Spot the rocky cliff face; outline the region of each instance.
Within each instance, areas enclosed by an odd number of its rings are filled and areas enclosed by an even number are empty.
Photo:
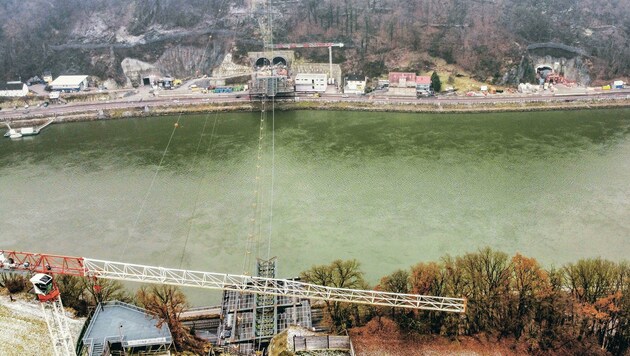
[[[51,69],[54,76],[62,74],[89,74],[103,79],[113,78],[120,84],[129,84],[146,73],[184,77],[209,73],[223,58],[237,32],[228,29],[234,27],[233,19],[225,16],[230,8],[230,1],[194,0],[183,2],[171,0],[134,0],[130,1],[114,0],[103,2],[92,0],[74,0],[54,1],[34,0],[27,2],[9,0],[0,5],[0,22],[5,23],[0,29],[0,75],[2,79],[27,78]]]
[[[581,85],[590,85],[591,83],[590,69],[591,63],[587,58],[579,56],[568,58],[560,56],[544,55],[545,56],[533,55],[530,56],[534,69],[543,66],[552,68],[554,72],[559,73],[569,80]]]
[[[347,72],[362,73],[372,77],[394,70],[426,71],[435,68],[435,61],[426,60],[428,54],[455,64],[478,79],[500,82],[506,72],[517,77],[520,70],[514,66],[526,55],[536,62],[541,55],[528,53],[525,48],[532,43],[554,42],[582,48],[588,55],[580,60],[567,57],[568,69],[581,82],[630,76],[630,2],[614,0],[428,0],[424,1],[374,0],[273,1],[274,42],[340,41],[346,44],[344,50],[334,51],[334,59]],[[260,50],[265,11],[260,1],[246,0],[5,0],[0,3],[0,79],[28,78],[50,69],[54,75],[83,73],[102,78],[113,78],[120,83],[129,83],[148,70],[179,77],[207,74],[232,50],[236,62],[249,50]],[[300,50],[298,55],[308,60],[327,61],[327,50]],[[565,57],[552,55],[551,62]]]
[[[535,77],[536,69],[542,67],[550,68],[556,73],[563,75],[568,81],[587,86],[592,84],[592,80],[591,73],[593,64],[588,56],[574,54],[561,51],[552,51],[549,54],[544,51],[536,51],[524,55],[520,62],[505,73],[501,79],[499,84],[508,85],[517,85],[520,83],[525,83],[538,84]]]
[[[190,45],[186,46],[177,44],[172,47],[165,49],[159,57],[151,62],[142,61],[135,58],[127,57],[122,60],[121,65],[126,85],[131,85],[134,83],[141,83],[142,78],[151,75],[158,76],[167,76],[183,78],[190,77],[196,77],[211,73],[213,67],[222,61],[225,51],[224,42],[220,43],[214,42],[210,48],[201,48]]]

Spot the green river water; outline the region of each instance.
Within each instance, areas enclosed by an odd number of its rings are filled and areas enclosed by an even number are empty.
[[[512,254],[518,251],[549,266],[597,256],[619,261],[630,255],[630,109],[613,110],[455,115],[299,111],[275,113],[273,221],[270,236],[271,152],[271,112],[266,119],[259,176],[262,212],[256,215],[262,231],[251,256],[267,257],[271,240],[270,256],[278,256],[278,277],[292,277],[315,264],[357,258],[371,283],[398,269],[448,254],[458,255],[487,246]],[[247,269],[246,252],[254,209],[260,113],[233,113],[60,124],[47,127],[40,135],[20,140],[0,139],[0,248],[73,255],[142,264],[241,274]],[[194,292],[193,304],[205,303],[203,295]]]

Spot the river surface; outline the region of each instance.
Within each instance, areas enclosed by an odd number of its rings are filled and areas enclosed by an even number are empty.
[[[292,277],[315,264],[324,264],[336,259],[358,259],[369,281],[375,284],[382,276],[422,261],[436,260],[445,254],[458,255],[487,246],[512,254],[518,252],[537,259],[546,266],[558,266],[581,258],[598,256],[619,261],[630,255],[630,109],[586,111],[447,115],[300,111],[275,113],[275,142],[272,146],[272,114],[268,113],[259,150],[260,113],[237,113],[119,120],[52,125],[37,136],[19,140],[0,139],[0,248],[81,256],[125,262],[240,274],[250,270],[255,257],[278,256],[278,277]],[[207,303],[203,294],[193,293],[193,304]],[[270,198],[273,178],[273,204]]]

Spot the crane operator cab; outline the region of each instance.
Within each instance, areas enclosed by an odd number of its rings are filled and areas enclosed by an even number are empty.
[[[4,252],[5,251],[0,251],[0,269],[13,269],[17,266],[16,265],[13,259],[9,257],[10,258],[5,257]]]
[[[38,273],[33,276],[30,281],[33,285],[34,291],[38,298],[41,302],[45,302],[51,300],[55,298],[59,295],[59,291],[54,282],[52,276],[42,273]]]

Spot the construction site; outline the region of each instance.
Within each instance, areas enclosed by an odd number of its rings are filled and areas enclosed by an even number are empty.
[[[307,95],[316,98],[325,93],[345,98],[345,82],[351,79],[356,101],[395,97],[411,101],[433,95],[431,77],[410,72],[391,72],[371,97],[364,98],[368,79],[363,75],[350,75],[345,78],[340,65],[333,62],[333,51],[343,49],[343,42],[274,43],[272,37],[271,2],[253,1],[261,9],[261,34],[263,45],[260,51],[248,52],[248,64],[234,64],[230,53],[208,78],[198,76],[186,83],[173,78],[150,75],[139,77],[155,97],[180,87],[192,95],[215,94],[235,100],[247,95],[257,116],[251,121],[256,132],[251,142],[245,144],[251,157],[241,160],[251,164],[246,171],[253,175],[246,208],[251,211],[251,216],[237,216],[233,225],[245,222],[247,234],[227,238],[241,241],[245,247],[243,268],[237,273],[209,271],[187,268],[190,223],[184,243],[170,241],[173,236],[161,237],[167,247],[150,251],[160,259],[160,265],[140,264],[133,248],[126,250],[131,241],[152,244],[150,231],[143,242],[134,232],[143,208],[152,206],[148,198],[168,152],[172,152],[171,139],[186,126],[180,125],[181,111],[175,122],[168,122],[169,138],[165,147],[150,147],[161,157],[148,183],[145,175],[129,178],[134,172],[124,172],[118,180],[137,178],[147,190],[139,209],[135,221],[127,227],[129,232],[113,245],[121,251],[110,254],[123,261],[42,252],[13,250],[14,241],[0,247],[0,274],[27,276],[39,304],[37,315],[47,326],[38,338],[44,338],[55,356],[148,355],[170,355],[177,352],[174,331],[169,328],[168,321],[137,305],[119,300],[101,301],[102,281],[201,289],[221,292],[217,305],[189,308],[175,316],[193,336],[212,345],[206,355],[270,355],[275,344],[283,344],[288,355],[303,352],[354,356],[354,346],[348,333],[336,333],[330,325],[328,305],[338,303],[369,306],[382,315],[402,310],[417,314],[421,311],[431,312],[434,319],[441,319],[443,314],[463,315],[467,312],[468,300],[464,295],[449,295],[453,290],[406,289],[367,288],[367,283],[348,287],[327,283],[315,284],[293,275],[280,276],[279,260],[271,255],[272,238],[279,239],[273,228],[274,190],[280,180],[276,180],[275,99],[294,99]],[[68,317],[58,279],[72,277],[91,283],[97,301],[85,321],[78,322]],[[555,93],[558,85],[571,89],[578,84],[565,70],[565,61],[537,63],[535,67],[536,84],[521,83],[517,90],[521,93]],[[308,63],[297,59],[295,50],[307,50],[311,48],[328,49],[329,63]],[[195,199],[190,217],[179,211],[177,217],[187,223],[214,210],[198,210]],[[324,146],[338,156],[361,150],[343,144]],[[221,248],[236,250],[234,240],[211,251],[216,255],[203,257],[202,264],[216,257],[219,262]],[[474,96],[503,93],[484,85],[474,89]],[[219,114],[217,110],[211,135],[205,132],[209,113],[200,133],[199,146],[204,135],[213,137]],[[165,252],[182,248],[178,259],[161,258]],[[296,141],[304,140],[305,130],[298,128],[290,130]],[[326,193],[335,196],[334,183],[325,181]],[[74,173],[70,163],[59,169],[70,176]],[[300,181],[295,190],[316,190]],[[305,198],[290,208],[297,210],[310,201]],[[62,99],[57,92],[49,98],[54,104]],[[222,156],[221,166],[228,166],[234,162]],[[107,223],[117,226],[123,223],[112,217]],[[375,235],[387,240],[385,233],[372,229]],[[86,250],[101,253],[86,242]],[[168,104],[179,105],[180,96]],[[374,219],[385,219],[380,210]],[[350,251],[357,242],[343,246]],[[391,168],[381,161],[383,172]],[[232,176],[225,175],[220,178],[228,181]],[[224,155],[232,159],[233,151]],[[279,169],[277,175],[287,173]],[[382,256],[394,260],[396,256]]]
[[[393,307],[463,313],[466,308],[466,299],[338,288],[308,284],[295,279],[280,279],[275,277],[276,260],[258,260],[256,268],[259,276],[254,277],[155,267],[85,258],[10,251],[5,250],[0,253],[0,273],[32,273],[31,281],[34,292],[41,303],[42,313],[46,322],[55,354],[60,356],[80,354],[90,355],[118,354],[137,348],[144,353],[167,354],[170,347],[169,334],[163,331],[152,331],[151,322],[139,329],[142,318],[126,327],[120,323],[122,319],[129,321],[131,317],[120,317],[125,310],[142,315],[143,311],[135,307],[118,304],[121,311],[107,316],[106,306],[99,307],[80,344],[76,345],[63,305],[60,292],[52,276],[67,275],[87,278],[110,279],[224,290],[220,307],[208,310],[219,310],[218,323],[216,314],[192,311],[198,315],[183,315],[205,339],[214,341],[219,350],[231,350],[240,355],[252,355],[265,350],[274,336],[293,325],[313,332],[313,315],[311,304],[313,300],[335,301]],[[319,350],[325,345],[316,342],[312,348]],[[98,321],[104,318],[109,321]]]

